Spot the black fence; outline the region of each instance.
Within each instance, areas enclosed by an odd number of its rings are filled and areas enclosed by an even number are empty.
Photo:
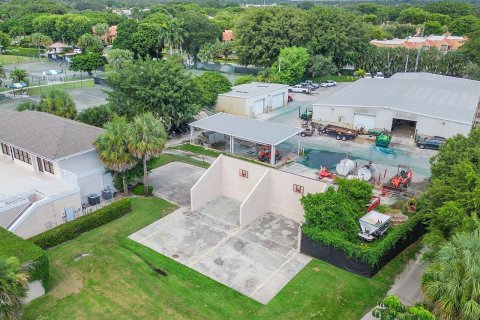
[[[249,67],[240,66],[231,64],[213,63],[195,62],[194,66],[195,69],[208,71],[214,71],[231,74],[235,73],[240,74],[244,74],[257,75],[260,71],[265,70],[261,68]]]
[[[372,277],[388,263],[404,250],[406,248],[417,240],[426,233],[426,227],[424,223],[420,222],[413,227],[409,234],[404,238],[397,242],[396,246],[384,254],[376,265],[372,266],[366,261],[361,260],[349,257],[347,253],[341,249],[334,248],[333,246],[327,245],[320,242],[315,242],[310,239],[302,232],[300,248],[300,252],[313,257],[324,261],[343,269],[355,274],[366,277]]]

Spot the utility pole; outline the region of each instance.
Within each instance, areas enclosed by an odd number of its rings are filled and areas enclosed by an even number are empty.
[[[415,72],[417,72],[421,50],[423,46],[423,43],[422,46],[418,48],[417,57],[416,57]],[[427,14],[425,14],[424,23],[423,25],[421,37],[423,38],[424,37],[426,21],[427,17]]]
[[[407,73],[408,69],[409,55],[407,51],[407,55],[405,67],[405,73]]]

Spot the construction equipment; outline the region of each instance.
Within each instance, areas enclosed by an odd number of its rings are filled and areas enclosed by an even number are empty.
[[[271,159],[271,151],[270,146],[265,146],[261,147],[258,153],[258,160],[262,162],[266,162],[269,163]],[[278,150],[275,150],[275,161],[278,161],[282,159],[282,158]]]
[[[359,132],[358,130],[352,129],[331,125],[327,125],[322,129],[318,131],[322,134],[335,136],[337,140],[340,140],[345,141],[349,139],[354,139],[358,136]]]
[[[364,240],[369,242],[383,235],[387,230],[390,224],[390,216],[380,213],[376,211],[370,211],[362,217],[359,220],[361,231],[358,235],[360,239]]]
[[[400,165],[399,167],[398,165],[397,173],[390,179],[388,184],[383,186],[385,187],[383,188],[394,190],[405,191],[411,182],[413,177],[413,171],[409,168],[405,166]]]
[[[300,134],[302,137],[311,136],[315,133],[316,130],[320,131],[321,125],[317,123],[313,122],[305,121],[302,124],[302,128],[304,128],[304,129]]]
[[[308,108],[306,108],[304,112],[300,114],[300,107],[299,109],[299,118],[303,120],[312,120],[313,110]]]
[[[391,141],[392,137],[391,135],[383,133],[380,134],[376,136],[375,145],[379,147],[387,148],[389,145]]]

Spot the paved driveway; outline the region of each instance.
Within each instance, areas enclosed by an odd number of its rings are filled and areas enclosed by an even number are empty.
[[[180,162],[172,162],[151,171],[148,177],[148,184],[152,186],[154,191],[154,195],[158,197],[163,198],[171,202],[181,206],[190,206],[190,190],[193,186],[206,170],[206,169]]]

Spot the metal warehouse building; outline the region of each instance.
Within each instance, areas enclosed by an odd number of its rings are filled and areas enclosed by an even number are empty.
[[[391,130],[393,134],[400,133],[449,137],[459,133],[467,134],[476,122],[480,105],[480,81],[471,80],[426,73],[398,73],[388,79],[361,79],[330,96],[313,105],[313,119],[323,123],[335,124],[351,128],[382,129]]]
[[[216,107],[216,112],[223,112],[237,115],[253,117],[258,115],[286,105],[288,101],[288,85],[281,84],[252,82],[252,83],[234,86],[230,92],[218,95]]]

